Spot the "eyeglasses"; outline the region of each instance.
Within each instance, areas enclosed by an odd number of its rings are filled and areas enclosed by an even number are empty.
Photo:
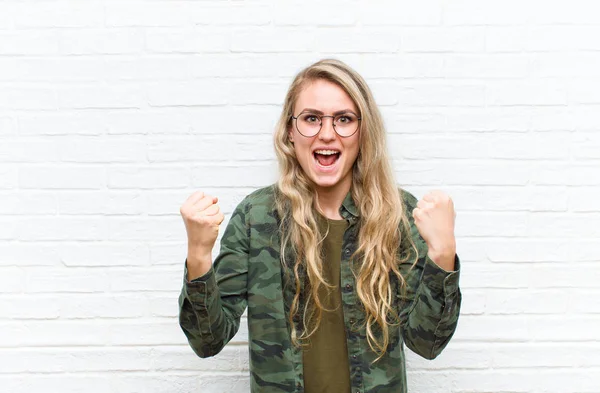
[[[300,134],[306,137],[313,137],[319,133],[322,127],[322,119],[328,117],[332,118],[334,131],[341,137],[346,138],[354,135],[359,128],[361,118],[352,112],[348,112],[334,116],[321,115],[309,112],[305,112],[300,114],[296,117],[292,115],[291,118],[296,120],[296,128]]]

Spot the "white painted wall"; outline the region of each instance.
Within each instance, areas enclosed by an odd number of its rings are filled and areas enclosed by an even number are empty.
[[[595,1],[488,0],[356,1],[106,1],[2,0],[0,4],[0,391],[9,393],[68,392],[248,392],[246,326],[221,355],[205,361],[194,356],[177,324],[177,302],[186,250],[185,231],[178,207],[196,189],[218,194],[227,213],[249,192],[274,180],[275,169],[271,135],[287,87],[296,71],[324,56],[347,61],[367,79],[385,116],[398,182],[419,197],[432,188],[441,188],[454,198],[457,209],[458,252],[462,260],[463,311],[456,335],[447,349],[435,362],[409,357],[411,393],[461,392],[600,392],[600,38],[600,14]]]

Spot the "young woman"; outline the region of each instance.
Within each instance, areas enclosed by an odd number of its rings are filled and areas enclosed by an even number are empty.
[[[441,191],[430,192],[418,202],[414,196],[396,185],[386,147],[386,137],[382,119],[371,92],[363,78],[343,62],[326,58],[302,70],[294,79],[286,96],[274,139],[280,170],[279,182],[249,194],[235,209],[221,240],[220,253],[212,265],[211,254],[223,217],[215,197],[199,192],[192,194],[180,209],[188,234],[188,252],[179,304],[179,322],[193,350],[202,358],[217,355],[237,332],[242,314],[248,308],[251,392],[407,392],[404,345],[427,359],[435,358],[448,343],[456,328],[461,301],[459,286],[459,265],[454,234],[455,215],[452,200]]]

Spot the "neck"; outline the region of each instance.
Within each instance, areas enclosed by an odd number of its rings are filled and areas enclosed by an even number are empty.
[[[317,187],[317,209],[326,217],[330,219],[342,219],[339,209],[351,186],[351,178],[349,182],[341,183],[333,187]]]

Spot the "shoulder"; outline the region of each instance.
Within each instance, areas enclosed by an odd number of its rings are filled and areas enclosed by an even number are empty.
[[[261,222],[266,220],[270,221],[269,217],[273,217],[275,209],[275,202],[276,184],[271,184],[271,185],[260,188],[252,192],[245,196],[236,209],[244,214],[246,218],[254,222]]]
[[[400,195],[400,197],[404,205],[404,207],[410,210],[414,209],[414,207],[416,207],[418,200],[414,195],[405,189],[399,186],[398,187],[398,191]]]
[[[275,196],[276,188],[276,184],[271,184],[271,185],[260,188],[252,192],[245,196],[241,203],[247,208],[250,209],[255,207],[266,206],[273,206]]]

